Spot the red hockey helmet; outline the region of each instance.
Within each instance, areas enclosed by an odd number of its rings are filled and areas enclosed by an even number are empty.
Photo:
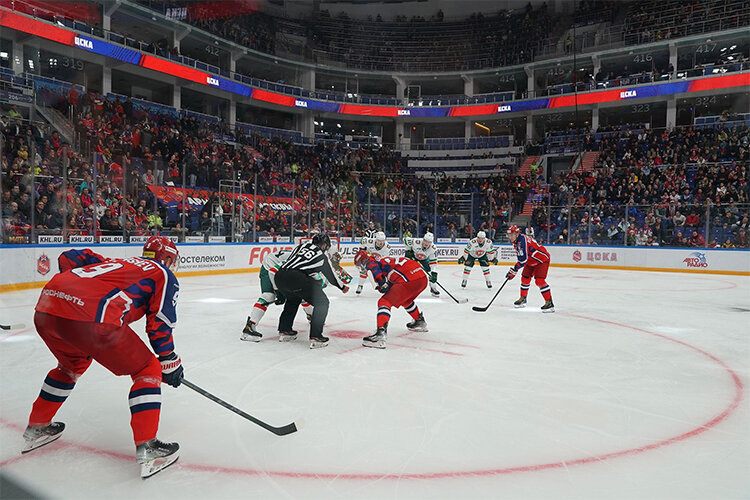
[[[508,228],[507,233],[508,235],[512,234],[516,234],[516,235],[520,234],[520,228],[516,225],[512,225]]]
[[[176,270],[179,263],[179,253],[173,241],[166,237],[160,236],[151,236],[144,245],[142,255],[144,257],[153,259],[161,263],[172,270]]]
[[[369,255],[365,249],[361,249],[355,254],[354,261],[354,265],[360,268],[363,268],[365,264],[369,261]]]
[[[364,249],[360,249],[355,256],[354,261],[356,267],[363,269],[367,262],[380,260],[380,255],[375,253],[369,253]]]

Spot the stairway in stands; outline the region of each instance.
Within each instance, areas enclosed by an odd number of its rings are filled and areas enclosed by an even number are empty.
[[[594,152],[588,151],[583,154],[583,158],[580,165],[580,171],[587,172],[593,169],[599,156],[599,151]]]
[[[511,223],[522,227],[526,226],[530,220],[533,213],[534,205],[537,203],[547,203],[547,199],[549,190],[549,185],[545,184],[530,190],[521,212],[513,216]]]
[[[530,172],[531,165],[536,164],[538,165],[541,157],[539,156],[531,156],[531,155],[526,158],[524,162],[518,170],[517,175],[525,176],[529,174]]]

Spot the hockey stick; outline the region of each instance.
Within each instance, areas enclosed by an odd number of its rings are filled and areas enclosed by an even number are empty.
[[[21,329],[25,328],[25,324],[21,323],[17,324],[12,324],[8,325],[0,324],[0,329],[5,330],[10,330]]]
[[[486,307],[482,307],[474,306],[472,308],[473,311],[480,312],[486,312],[492,303],[502,290],[505,285],[509,280],[507,277],[504,283],[503,283]]]
[[[297,431],[297,428],[294,422],[281,427],[274,427],[250,415],[228,403],[183,378],[181,383],[209,399],[252,422],[277,435],[281,436],[293,433]]]
[[[434,282],[451,298],[457,303],[461,304],[462,303],[467,303],[469,298],[457,299],[446,289],[437,281]]]

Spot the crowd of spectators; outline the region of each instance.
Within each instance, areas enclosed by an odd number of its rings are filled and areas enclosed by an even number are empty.
[[[443,21],[439,15],[437,20],[426,21],[422,18],[400,19],[395,21],[350,19],[346,14],[331,16],[323,12],[309,23],[312,47],[325,55],[325,61],[343,62],[348,67],[375,70],[442,71],[477,69],[518,64],[532,61],[537,42],[549,35],[554,19],[545,4],[534,10],[530,4],[520,11],[504,11],[492,14],[474,13],[467,19],[459,21]]]
[[[461,20],[447,20],[441,11],[411,17],[378,15],[365,19],[353,19],[343,12],[332,13],[326,10],[316,12],[308,19],[297,20],[287,19],[281,24],[272,16],[259,12],[243,12],[230,16],[195,8],[184,9],[186,14],[183,20],[229,40],[260,51],[276,54],[277,40],[285,40],[287,33],[306,40],[302,56],[310,62],[343,63],[348,67],[373,70],[437,71],[478,69],[531,62],[537,54],[555,53],[558,49],[567,55],[573,51],[574,42],[569,35],[564,41],[558,38],[571,27],[620,20],[624,22],[621,35],[625,44],[640,44],[705,32],[750,25],[750,11],[743,0],[682,1],[671,0],[657,4],[647,1],[625,3],[608,0],[581,0],[571,15],[552,13],[545,3],[535,8],[528,3],[525,8],[489,13],[476,12]],[[189,3],[170,0],[141,0],[143,4],[162,12],[169,12]],[[667,69],[665,63],[663,68],[657,68],[654,77],[663,77]]]
[[[553,243],[596,244],[611,244],[748,248],[748,215],[750,211],[750,188],[748,184],[748,155],[750,151],[750,134],[745,124],[730,124],[710,128],[682,127],[671,130],[631,129],[605,134],[597,144],[593,134],[586,134],[588,149],[599,150],[599,156],[593,170],[561,174],[549,185],[549,198],[535,207],[531,221],[540,239]]]
[[[299,236],[322,230],[357,236],[372,218],[391,235],[409,231],[418,233],[434,226],[435,193],[472,192],[477,196],[477,216],[485,217],[485,226],[498,226],[492,218],[508,219],[511,202],[521,207],[531,179],[511,176],[483,178],[428,180],[408,175],[399,154],[386,147],[348,147],[337,141],[320,142],[313,146],[236,133],[214,120],[142,110],[129,99],[90,93],[79,95],[73,90],[61,97],[58,106],[72,108],[75,117],[76,145],[68,144],[46,125],[11,117],[16,111],[11,108],[4,131],[3,180],[4,233],[25,239],[34,227],[35,234],[58,233],[64,227],[67,234],[145,235],[152,231],[174,231],[181,236],[188,233],[226,235],[233,231],[256,236],[292,235]],[[184,174],[186,187],[204,190],[209,200],[201,207],[179,204],[171,210],[153,194],[155,186],[181,186]],[[448,234],[466,237],[473,233],[471,212],[453,213],[450,209],[450,193],[440,199],[448,208],[441,212],[438,225]],[[249,203],[243,203],[243,212],[232,206],[232,192],[220,189],[220,181],[235,180],[239,193],[271,198],[256,205],[254,224]],[[279,201],[297,200],[294,210],[275,208]],[[44,211],[32,217],[31,207],[42,202]]]
[[[26,240],[33,226],[35,233],[102,234],[143,235],[162,230],[180,236],[213,234],[248,239],[254,236],[303,236],[320,230],[357,237],[371,220],[391,235],[432,231],[440,237],[470,237],[480,228],[498,240],[513,216],[521,212],[530,193],[549,193],[533,211],[532,222],[541,241],[602,244],[609,243],[716,246],[747,245],[749,131],[743,122],[720,121],[713,127],[680,127],[673,130],[651,130],[638,125],[584,132],[580,140],[587,150],[600,153],[592,171],[564,174],[546,186],[536,171],[522,176],[499,171],[492,175],[419,177],[411,174],[406,160],[388,147],[371,146],[353,147],[334,140],[305,145],[236,132],[212,117],[177,113],[173,108],[145,108],[129,99],[90,92],[80,95],[72,88],[57,105],[73,109],[76,142],[69,144],[46,124],[29,122],[12,106],[3,116],[3,160],[2,171],[3,231],[6,239]],[[163,194],[155,196],[156,186],[180,188],[184,178],[191,198],[204,198],[205,203],[168,202]],[[245,195],[244,202],[233,203],[236,194]],[[254,209],[249,194],[260,196]],[[231,180],[235,187],[222,189]]]
[[[642,0],[637,2],[631,2],[626,13],[625,32],[625,37],[629,44],[642,44],[709,31],[716,31],[733,27],[747,26],[750,22],[748,15],[747,3],[742,0],[713,0],[709,2],[701,0],[669,0],[657,3],[647,0]]]

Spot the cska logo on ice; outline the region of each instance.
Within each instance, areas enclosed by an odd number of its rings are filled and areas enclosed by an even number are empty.
[[[687,268],[707,268],[708,264],[705,253],[693,252],[687,257],[682,261],[685,263]]]
[[[37,272],[43,276],[49,273],[50,269],[51,270],[49,257],[45,254],[42,254],[37,260]]]

